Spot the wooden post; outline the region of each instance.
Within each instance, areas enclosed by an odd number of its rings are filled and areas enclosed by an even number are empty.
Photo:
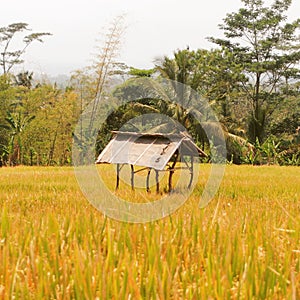
[[[133,191],[134,189],[134,168],[132,164],[131,166],[131,185]]]
[[[188,187],[189,188],[191,187],[194,175],[194,170],[193,166],[194,158],[191,154],[191,161],[190,176],[190,181]]]
[[[171,192],[172,188],[172,179],[174,172],[174,170],[172,169],[170,169],[168,184],[168,191]]]
[[[178,156],[178,152],[176,152],[174,159],[174,161],[171,166],[170,169],[168,184],[168,189],[169,193],[171,192],[172,188],[172,178],[174,173],[174,169],[177,162]]]
[[[157,170],[155,170],[156,174],[156,193],[159,193],[159,171]]]
[[[146,189],[149,194],[150,191],[149,182],[151,169],[149,167],[146,180]]]
[[[118,190],[119,186],[120,176],[119,178],[120,170],[120,166],[121,165],[117,164],[117,175],[116,186],[116,190]]]

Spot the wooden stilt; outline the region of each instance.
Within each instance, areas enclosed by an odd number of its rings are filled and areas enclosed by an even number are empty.
[[[172,188],[172,179],[174,172],[174,171],[172,168],[169,172],[168,188],[168,191],[171,192]]]
[[[117,191],[119,187],[120,175],[119,177],[120,171],[120,166],[121,165],[117,164],[117,174],[116,185],[116,189]]]
[[[134,189],[134,168],[132,164],[131,166],[131,185],[133,191]]]
[[[171,192],[172,188],[172,178],[174,173],[174,169],[177,162],[178,157],[178,153],[177,151],[174,157],[174,161],[171,166],[170,169],[168,184],[168,191]]]
[[[156,174],[156,193],[159,193],[159,171],[157,170],[155,170]]]
[[[150,174],[151,170],[149,167],[146,180],[146,189],[149,194],[150,191],[149,182],[150,178]]]
[[[191,156],[191,160],[190,175],[190,181],[188,185],[188,189],[189,188],[191,187],[194,175],[194,167],[193,169],[194,158],[195,157]]]

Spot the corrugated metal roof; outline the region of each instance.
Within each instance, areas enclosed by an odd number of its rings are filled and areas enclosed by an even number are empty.
[[[161,134],[157,133],[153,134],[145,133],[121,132],[114,132],[114,137],[113,138],[97,158],[96,163],[130,164],[132,165],[143,166],[162,171],[178,148],[182,155],[207,156],[201,149],[197,147],[189,136],[185,134]]]

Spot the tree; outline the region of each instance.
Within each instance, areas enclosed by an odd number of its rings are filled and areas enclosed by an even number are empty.
[[[7,123],[6,119],[7,115],[7,111],[9,111],[11,107],[12,103],[14,103],[16,98],[16,89],[12,84],[12,76],[8,74],[4,74],[6,75],[0,75],[0,156],[4,156],[4,154],[6,158],[8,155],[8,150],[9,138],[10,138],[8,130],[3,125]]]
[[[26,72],[21,72],[16,75],[15,77],[15,81],[16,85],[25,87],[29,89],[31,89],[32,85],[33,77],[33,72],[25,71]]]
[[[194,90],[198,92],[212,104],[221,118],[230,116],[230,107],[231,98],[237,97],[238,89],[240,83],[245,81],[245,77],[242,73],[242,69],[240,65],[235,63],[234,58],[232,53],[226,49],[215,49],[211,50],[199,49],[197,51],[183,50],[176,51],[173,58],[164,57],[164,59],[157,64],[157,69],[162,77],[166,78],[188,85]]]
[[[54,86],[43,84],[36,88],[27,91],[27,95],[24,95],[23,108],[26,113],[30,115],[34,114],[36,116],[26,129],[22,136],[23,152],[23,162],[27,164],[50,165],[57,164],[61,165],[70,163],[71,159],[71,155],[72,133],[80,112],[80,108],[78,98],[75,92],[71,90],[63,91],[58,89]]]
[[[130,75],[138,77],[150,77],[154,74],[155,70],[156,69],[139,69],[131,67],[128,73]]]
[[[94,99],[95,99],[92,111],[90,123],[90,129],[92,128],[94,121],[95,115],[97,111],[100,100],[103,93],[110,77],[112,75],[115,73],[115,68],[121,65],[115,61],[120,49],[121,43],[121,38],[124,32],[124,15],[119,15],[112,21],[105,36],[105,40],[103,44],[100,48],[94,64],[92,68],[95,74],[95,80]]]
[[[300,46],[297,34],[300,24],[300,18],[290,23],[286,22],[285,13],[291,5],[291,0],[275,0],[273,4],[269,7],[265,7],[263,0],[241,0],[245,6],[237,12],[228,14],[220,26],[224,33],[225,39],[214,38],[210,38],[211,41],[229,50],[234,54],[236,63],[240,64],[244,70],[244,74],[248,77],[248,82],[241,82],[245,96],[251,107],[250,115],[248,121],[248,136],[251,142],[255,142],[257,138],[261,142],[264,138],[264,132],[268,119],[282,99],[281,89],[288,87],[289,83],[298,78],[300,74],[297,64],[300,60]]]
[[[23,115],[20,110],[17,114],[13,114],[9,112],[7,114],[6,120],[9,126],[3,125],[0,126],[3,127],[9,130],[10,132],[9,155],[9,165],[22,163],[22,141],[21,136],[24,131],[24,130],[28,125],[35,117],[36,116],[29,116]]]
[[[201,50],[196,52],[185,49],[174,52],[174,58],[170,58],[165,56],[162,60],[157,62],[156,68],[162,77],[172,80],[173,88],[179,94],[175,96],[181,100],[177,103],[170,103],[167,109],[165,110],[169,116],[170,114],[184,126],[187,127],[188,117],[189,112],[183,109],[179,103],[184,103],[185,99],[188,97],[185,93],[184,85],[188,85],[194,90],[198,90],[203,78],[204,74],[203,70],[199,69],[197,59]]]
[[[5,27],[0,27],[0,57],[1,55],[0,61],[0,65],[2,68],[4,74],[9,73],[15,65],[23,63],[22,57],[26,50],[32,42],[36,41],[43,42],[43,37],[51,34],[49,33],[31,33],[23,37],[23,45],[21,49],[15,50],[11,49],[13,42],[14,38],[19,34],[25,31],[30,31],[27,23],[23,23],[14,23],[9,25]]]
[[[236,140],[240,141],[244,139],[235,136],[240,133],[239,126],[239,121],[234,114],[233,108],[236,100],[239,96],[239,85],[247,79],[243,76],[241,66],[234,61],[233,54],[226,49],[216,49],[212,50],[198,49],[197,51],[185,50],[176,51],[173,58],[164,57],[157,65],[157,69],[162,77],[174,80],[174,90],[180,91],[176,86],[177,82],[189,86],[207,100],[218,116],[219,120],[222,124],[228,148],[228,154],[230,158],[233,150],[232,140]],[[195,139],[202,143],[202,148],[207,140],[206,136],[200,123],[195,125],[191,112],[183,109],[178,103],[170,103],[168,111],[173,113],[166,113],[177,120],[192,133]],[[210,123],[205,125],[213,128],[214,124]],[[184,94],[179,97],[185,98],[190,96]]]
[[[71,81],[72,88],[76,91],[79,96],[81,109],[81,114],[87,105],[91,103],[91,111],[88,117],[88,125],[83,124],[82,118],[80,118],[80,134],[74,134],[74,139],[79,141],[83,145],[88,145],[93,142],[93,137],[97,134],[97,130],[95,127],[95,123],[97,123],[97,114],[102,98],[109,89],[115,83],[114,79],[118,76],[123,75],[127,66],[116,61],[121,45],[122,37],[125,28],[124,23],[124,15],[115,17],[103,35],[104,40],[101,46],[97,48],[98,52],[94,60],[93,65],[77,72],[72,76]]]

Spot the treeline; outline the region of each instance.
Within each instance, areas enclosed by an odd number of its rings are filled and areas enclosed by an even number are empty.
[[[165,78],[176,81],[188,86],[207,99],[211,107],[216,113],[223,127],[227,148],[227,161],[234,163],[300,165],[300,44],[299,37],[300,19],[288,23],[285,14],[291,4],[290,0],[281,1],[277,0],[267,8],[261,0],[242,0],[243,7],[236,12],[227,15],[220,26],[225,38],[209,38],[218,48],[209,50],[203,49],[194,50],[186,49],[175,51],[173,57],[164,57],[156,61],[152,70],[141,70],[127,67],[116,60],[123,31],[122,17],[115,18],[106,36],[106,41],[100,50],[93,66],[73,73],[66,89],[59,89],[54,85],[33,82],[32,73],[24,72],[15,76],[9,72],[4,72],[0,79],[0,155],[2,164],[11,165],[17,164],[40,165],[62,165],[71,163],[71,148],[74,129],[80,115],[89,104],[96,99],[96,104],[110,93],[115,96],[126,98],[136,88],[134,78],[141,77]],[[210,151],[207,139],[187,109],[182,108],[175,103],[164,103],[154,96],[131,101],[112,112],[98,132],[97,152],[101,150],[109,139],[111,130],[118,130],[131,119],[150,112],[158,112],[178,121],[191,133],[198,144],[207,151]]]
[[[22,81],[16,80],[12,76],[4,75],[0,77],[0,101],[1,105],[0,116],[0,157],[2,164],[9,165],[16,165],[20,164],[31,165],[51,165],[55,164],[62,165],[71,163],[71,157],[72,135],[74,125],[80,113],[77,94],[71,90],[60,90],[54,86],[49,84],[41,84],[31,87],[31,79],[28,73],[21,73]]]

